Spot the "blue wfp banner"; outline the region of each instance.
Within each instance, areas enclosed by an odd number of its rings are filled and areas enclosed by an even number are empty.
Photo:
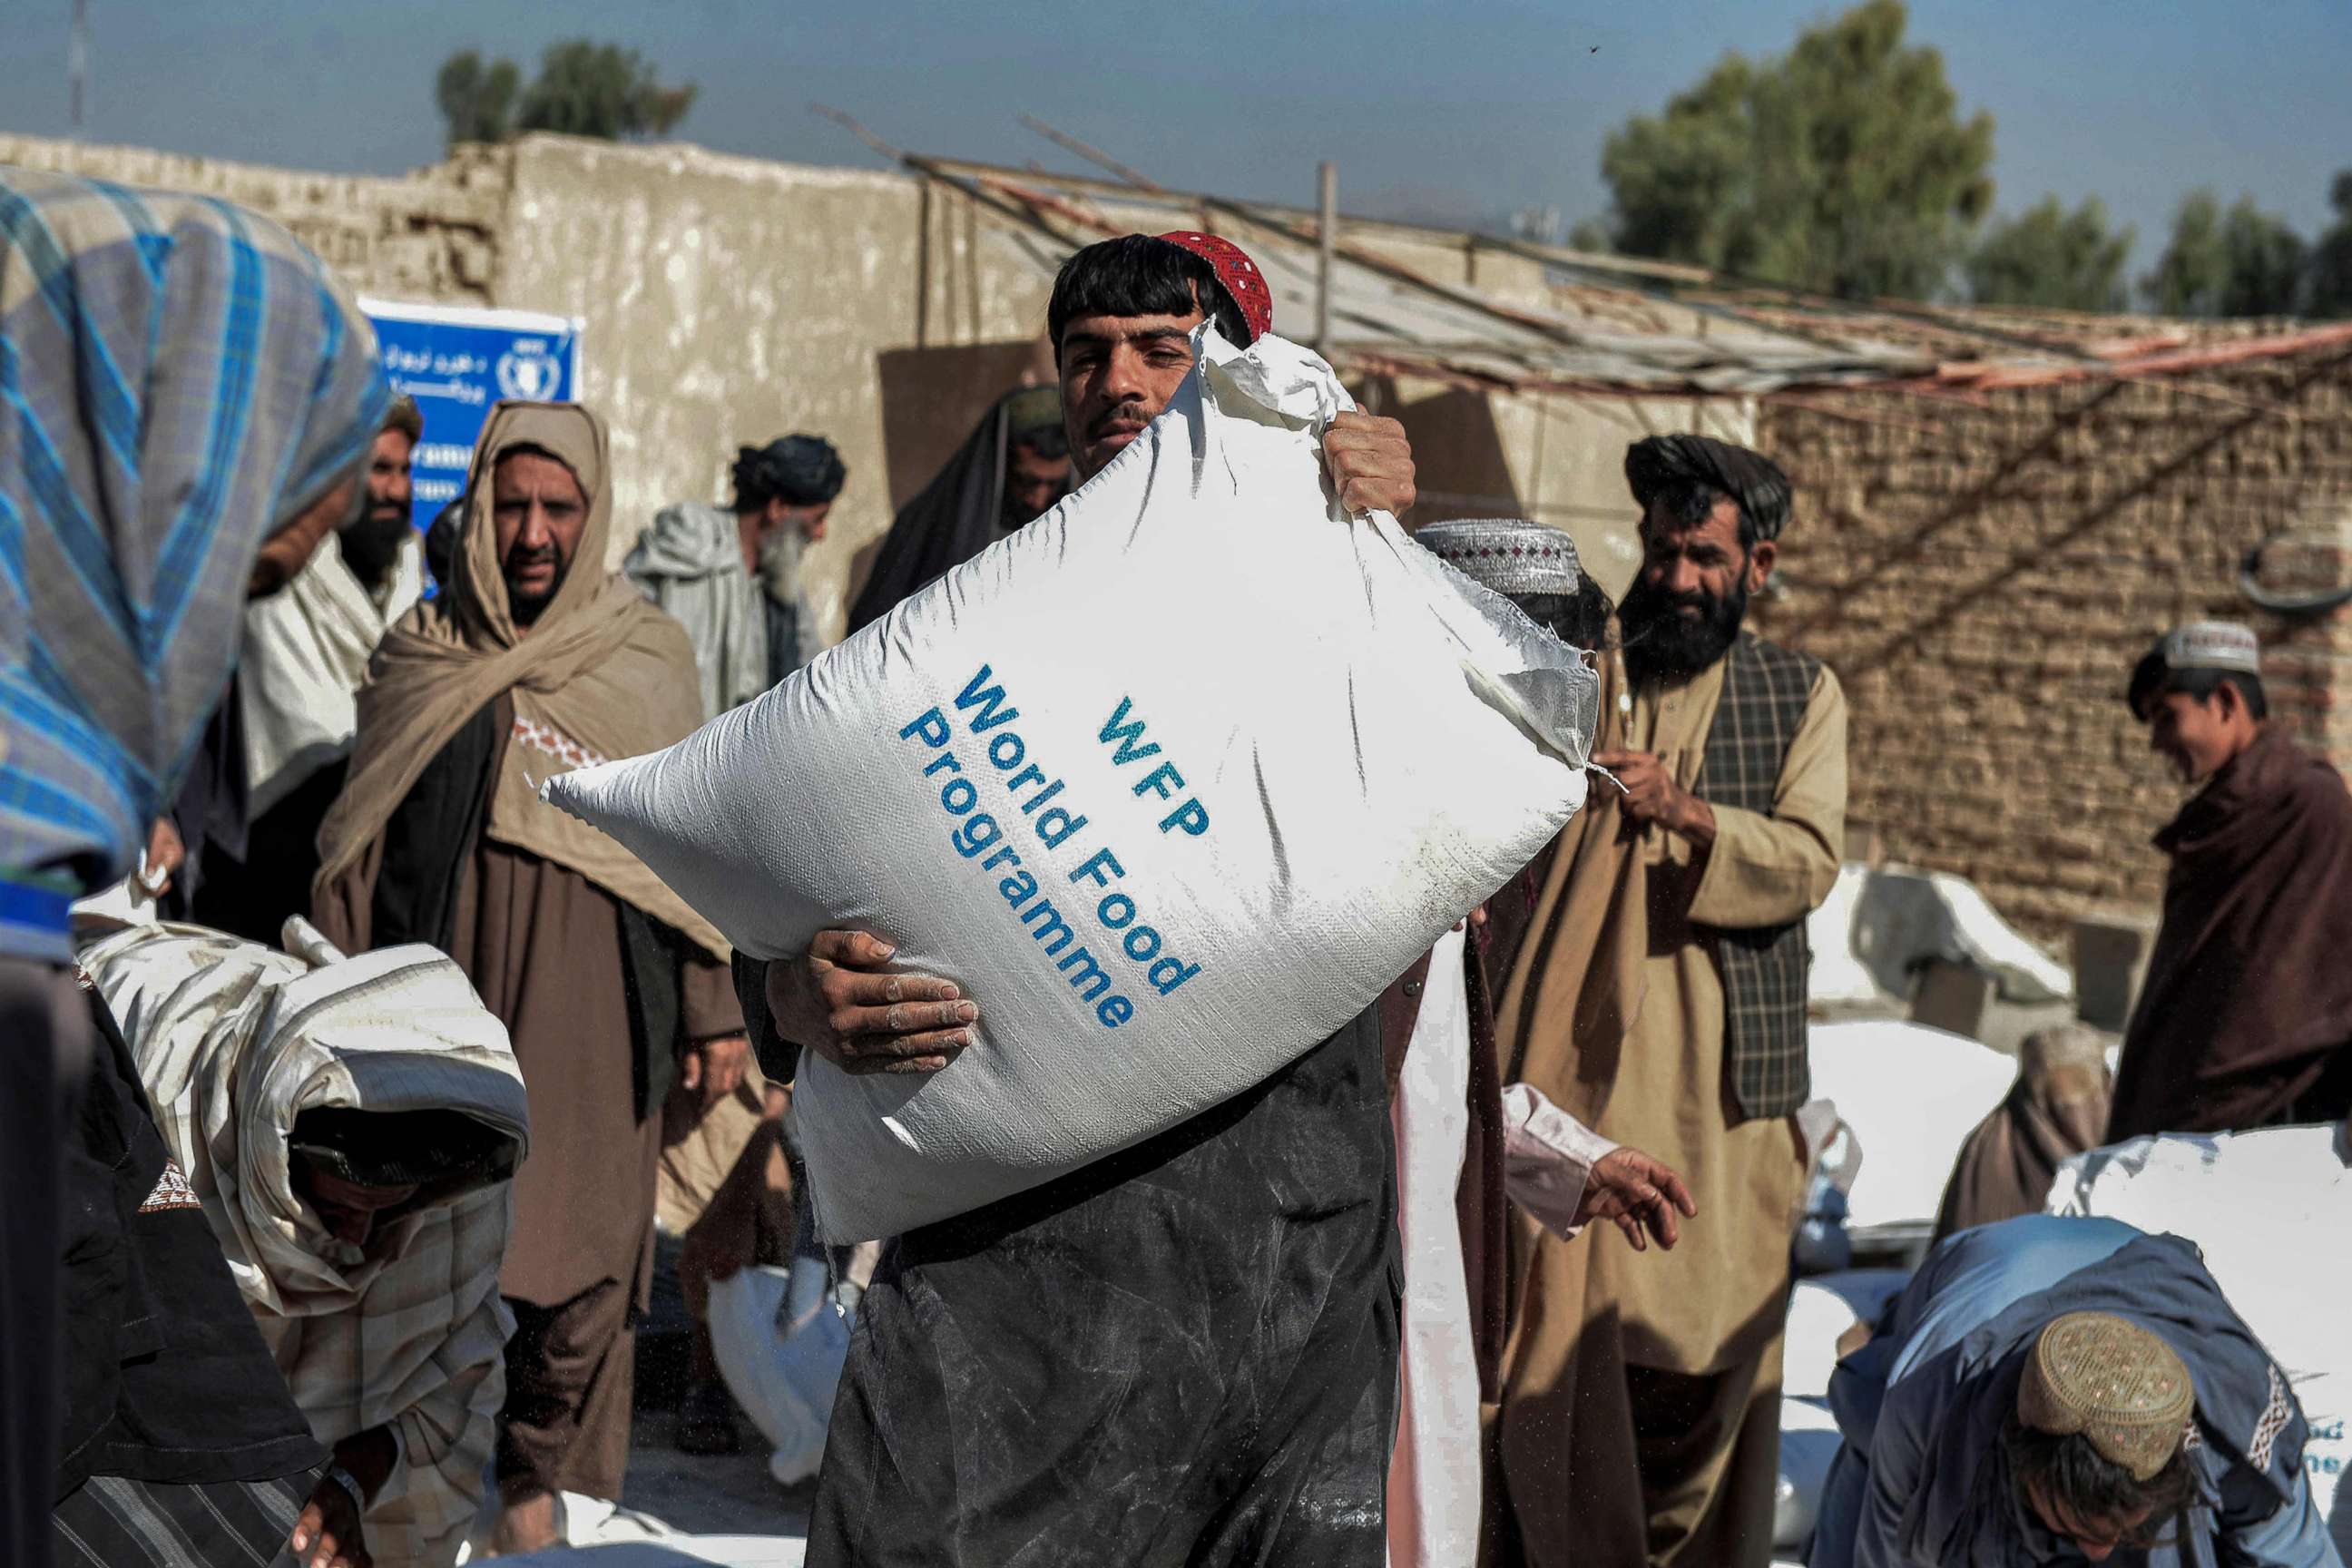
[[[462,492],[473,448],[491,405],[501,399],[562,401],[573,398],[578,384],[582,319],[516,310],[410,304],[362,299],[358,302],[376,331],[383,363],[393,388],[415,399],[424,418],[424,440],[415,453],[413,519],[417,529],[426,529],[441,509]]]

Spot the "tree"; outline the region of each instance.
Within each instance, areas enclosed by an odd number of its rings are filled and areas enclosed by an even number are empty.
[[[470,142],[496,142],[511,134],[514,104],[520,89],[520,74],[511,61],[501,59],[486,64],[475,51],[467,50],[452,55],[441,67],[436,80],[436,100],[446,124],[449,145]]]
[[[694,85],[662,87],[652,65],[634,50],[577,39],[552,45],[543,53],[538,76],[524,89],[516,67],[506,58],[487,62],[470,49],[450,56],[436,76],[436,99],[446,123],[449,142],[498,142],[520,132],[540,130],[614,140],[667,134],[689,110],[698,90]]]
[[[1804,32],[1788,56],[1752,63],[1735,52],[1655,116],[1636,116],[1608,138],[1601,168],[1612,194],[1613,247],[1622,253],[1690,262],[1757,279],[1852,297],[1930,294],[1942,284],[1990,203],[1993,121],[1986,113],[1962,122],[1937,49],[1903,45],[1907,15],[1900,0],[1869,0],[1831,22]]]
[[[2295,313],[2301,301],[2306,246],[2284,220],[2259,211],[2251,195],[2242,196],[2224,216],[2215,194],[2200,189],[2185,197],[2176,215],[2172,235],[2154,270],[2140,284],[2151,307],[2160,314],[2189,317],[2254,317]]]
[[[2352,317],[2352,169],[2338,171],[2332,183],[2330,195],[2336,219],[2314,246],[2309,272],[2308,308],[2311,314],[2322,317]]]
[[[2129,227],[2111,232],[2104,205],[2094,196],[2069,214],[2053,195],[2021,215],[1992,229],[1965,264],[1972,298],[1978,301],[2089,311],[2120,310],[2125,301],[2124,268],[2135,235]]]
[[[635,51],[580,39],[552,45],[544,53],[538,77],[522,97],[517,127],[616,140],[663,134],[672,129],[690,109],[698,89],[692,85],[666,89],[656,81],[653,67]]]

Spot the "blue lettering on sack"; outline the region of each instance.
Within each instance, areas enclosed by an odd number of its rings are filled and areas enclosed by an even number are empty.
[[[1168,997],[1202,973],[1202,964],[1184,961],[1160,927],[1148,920],[1114,848],[1098,843],[1081,856],[1089,818],[1064,797],[1066,780],[1048,773],[1013,725],[1022,715],[985,662],[946,706],[933,705],[904,724],[897,733],[931,753],[919,770],[948,819],[948,842],[961,858],[999,877],[998,890],[1039,952],[1107,1028],[1117,1028],[1135,1016],[1135,1002],[1117,987],[1112,967],[1124,958],[1133,984]],[[1173,762],[1164,759],[1142,773],[1130,790],[1171,805],[1158,829],[1200,837],[1210,829],[1210,815]],[[1146,725],[1124,696],[1097,733],[1118,768],[1161,756],[1160,742],[1144,740]],[[1078,891],[1058,905],[1045,893],[1038,873],[1064,851],[1076,862],[1060,880]],[[950,748],[959,721],[975,742],[969,766]],[[1031,869],[1009,833],[1024,823],[1033,840]],[[1100,931],[1084,939],[1074,915]]]

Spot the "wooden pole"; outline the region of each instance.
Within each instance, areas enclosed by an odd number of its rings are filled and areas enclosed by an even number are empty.
[[[1325,160],[1318,167],[1318,297],[1315,340],[1317,350],[1328,358],[1330,353],[1331,289],[1337,243],[1338,201],[1336,164]]]

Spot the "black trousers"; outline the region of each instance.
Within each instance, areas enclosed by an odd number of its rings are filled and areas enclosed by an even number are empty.
[[[1376,1016],[1369,1012],[1264,1084],[1158,1138],[1038,1189],[898,1239],[863,1300],[833,1419],[808,1540],[810,1568],[1058,1568],[1069,1564],[1381,1568],[1385,1555],[1384,1489],[1395,1421],[1400,1284],[1392,1145]]]
[[[0,1142],[0,1410],[9,1414],[0,1424],[0,1563],[47,1568],[51,1561],[51,1510],[58,1482],[59,1423],[60,1163],[69,1088],[78,1080],[89,1050],[88,1008],[68,973],[58,966],[0,958],[0,1115],[7,1130]]]

